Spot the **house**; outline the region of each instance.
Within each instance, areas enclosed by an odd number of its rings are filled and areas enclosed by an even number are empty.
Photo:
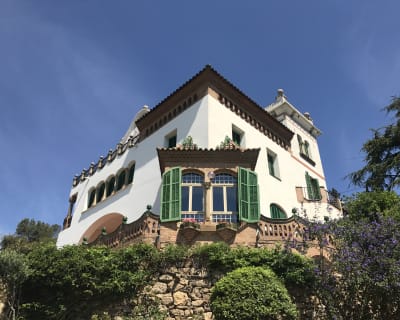
[[[222,241],[232,244],[257,245],[271,243],[286,238],[299,238],[303,229],[297,216],[302,215],[319,220],[336,218],[341,215],[340,201],[328,193],[317,140],[321,132],[314,124],[309,114],[300,112],[288,100],[282,90],[278,90],[275,100],[265,108],[259,105],[211,67],[207,65],[197,74],[173,92],[152,109],[145,106],[137,113],[125,135],[114,149],[74,177],[69,199],[69,209],[57,242],[58,246],[82,243],[103,243],[112,246],[141,241],[153,242],[161,246],[170,243],[190,243]]]

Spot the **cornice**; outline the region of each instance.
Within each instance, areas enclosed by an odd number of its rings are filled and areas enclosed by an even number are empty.
[[[198,149],[194,150],[189,148],[157,148],[157,152],[160,166],[161,173],[165,172],[165,168],[179,166],[183,164],[189,165],[193,167],[213,167],[219,163],[227,167],[242,166],[254,170],[256,165],[260,149],[246,149],[234,148],[212,149]]]

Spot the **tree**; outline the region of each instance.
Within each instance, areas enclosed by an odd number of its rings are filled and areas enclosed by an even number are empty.
[[[371,221],[375,220],[378,214],[385,216],[390,216],[400,221],[400,196],[393,191],[373,191],[371,192],[364,192],[358,193],[350,197],[344,198],[344,207],[348,217],[352,220],[367,219]]]
[[[272,270],[260,267],[245,267],[234,270],[218,281],[213,288],[210,300],[212,311],[216,320],[231,320],[235,319],[248,320],[275,319],[296,319],[297,315],[296,306],[291,300],[285,287]]]
[[[310,229],[312,233],[323,232],[319,235],[319,239],[326,239],[328,234],[332,243],[325,242],[325,247],[330,253],[330,264],[321,264],[317,269],[317,291],[319,297],[326,307],[326,311],[329,319],[352,319],[356,320],[381,319],[400,319],[400,313],[400,222],[395,220],[391,217],[386,217],[377,213],[374,219],[351,219],[347,217],[340,221],[326,224],[322,227],[315,225]]]
[[[361,169],[350,174],[349,177],[352,183],[359,186],[364,187],[366,191],[371,191],[392,190],[400,185],[400,97],[395,97],[390,105],[384,108],[386,112],[395,114],[395,122],[380,129],[373,129],[373,138],[363,144],[362,151],[366,153],[365,161],[366,165]]]
[[[7,315],[6,315],[8,319],[16,319],[18,315],[19,311],[20,299],[20,290],[22,285],[29,275],[30,271],[25,255],[24,255],[13,250],[7,250],[0,250],[0,288],[2,287],[6,290],[7,307],[8,311]]]
[[[16,228],[16,231],[14,235],[8,235],[4,236],[1,242],[1,248],[13,248],[18,250],[31,243],[47,241],[55,239],[57,235],[60,230],[60,226],[56,224],[52,225],[40,221],[36,221],[32,219],[25,218],[19,222]]]

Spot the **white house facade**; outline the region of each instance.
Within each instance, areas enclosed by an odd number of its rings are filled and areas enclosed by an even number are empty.
[[[126,226],[143,218],[144,211],[151,213],[152,225],[148,230],[163,239],[163,226],[170,228],[166,242],[175,241],[170,232],[178,232],[180,223],[187,221],[201,225],[198,231],[204,231],[201,239],[213,238],[210,232],[218,230],[217,225],[223,223],[252,226],[257,231],[263,223],[281,223],[291,221],[293,215],[305,214],[309,217],[321,220],[336,218],[341,214],[340,202],[328,193],[317,140],[321,132],[314,124],[309,114],[299,112],[287,99],[281,89],[273,103],[263,108],[218,73],[211,66],[207,66],[152,109],[145,106],[139,111],[125,135],[115,148],[74,178],[69,198],[70,204],[63,231],[58,236],[57,246],[95,241],[102,234],[115,232],[123,222]],[[231,233],[229,238],[235,243],[235,234]],[[189,242],[196,238],[187,236]]]

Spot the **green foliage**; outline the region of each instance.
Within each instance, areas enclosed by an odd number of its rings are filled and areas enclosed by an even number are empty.
[[[180,266],[185,262],[188,257],[189,253],[189,251],[188,247],[179,245],[167,245],[160,254],[160,266],[165,268],[171,266],[175,266],[179,267]]]
[[[296,307],[292,302],[285,287],[272,270],[259,267],[244,267],[231,272],[217,282],[212,290],[211,301],[211,308],[216,320],[250,320],[273,319],[296,319],[297,315]]]
[[[313,265],[313,261],[303,256],[277,248],[272,250],[267,248],[252,248],[244,247],[230,248],[226,243],[213,243],[215,244],[205,245],[197,247],[193,250],[192,255],[205,264],[209,268],[215,270],[219,270],[223,272],[228,272],[242,267],[253,266],[260,266],[270,268],[284,281],[286,285],[294,285],[311,286],[314,280]]]
[[[394,123],[373,131],[373,137],[363,144],[362,150],[366,155],[365,159],[366,165],[361,169],[350,174],[349,177],[353,184],[364,187],[366,191],[373,191],[392,190],[400,185],[400,101],[400,97],[395,97],[390,105],[383,109],[388,113],[394,112],[395,116]]]
[[[16,231],[14,235],[8,235],[4,236],[1,242],[1,248],[12,248],[19,251],[25,251],[30,250],[31,244],[41,242],[54,241],[57,235],[60,230],[60,226],[56,224],[52,225],[39,221],[32,219],[25,218],[19,222],[16,228]]]
[[[7,297],[6,296],[7,302],[8,313],[7,315],[8,319],[14,319],[18,316],[19,310],[19,306],[20,290],[21,286],[26,280],[30,274],[31,270],[29,269],[26,257],[22,254],[10,249],[5,249],[0,251],[0,284],[5,288]]]
[[[358,193],[352,196],[345,199],[345,208],[351,220],[357,220],[366,218],[370,220],[374,220],[377,214],[381,214],[384,216],[390,216],[400,221],[400,196],[392,191],[375,191],[373,192],[366,192]]]
[[[167,267],[174,266],[178,267],[183,266],[186,261],[191,261],[200,266],[206,267],[213,273],[225,273],[241,267],[258,266],[272,269],[287,286],[300,286],[304,289],[313,283],[312,261],[302,256],[278,249],[273,250],[242,247],[232,249],[224,243],[218,243],[191,248],[173,245],[167,247],[162,251],[157,251],[153,245],[139,244],[116,250],[104,247],[68,246],[58,249],[50,242],[39,242],[23,253],[19,253],[30,272],[21,284],[22,293],[20,313],[24,319],[87,319],[94,317],[100,319],[106,318],[111,306],[136,297],[158,272],[163,272]],[[148,318],[162,319],[163,315],[159,311],[156,305],[145,305],[141,303],[134,308],[131,315],[132,319]]]
[[[46,245],[38,246],[27,255],[33,272],[23,286],[23,313],[27,319],[88,319],[96,311],[103,310],[112,304],[134,295],[148,282],[155,266],[154,260],[158,259],[156,249],[149,245],[138,245],[119,250],[113,250],[103,247],[68,246],[58,250],[54,245]]]

